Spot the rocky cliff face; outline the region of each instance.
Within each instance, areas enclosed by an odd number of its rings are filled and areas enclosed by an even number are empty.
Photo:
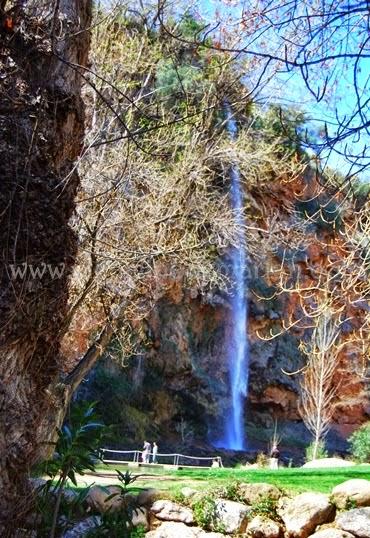
[[[141,359],[141,377],[142,389],[149,403],[148,410],[164,438],[182,424],[195,436],[212,442],[222,434],[222,418],[230,404],[226,360],[230,320],[227,296],[215,294],[199,297],[190,292],[180,292],[176,283],[158,302],[147,321],[150,346]],[[246,402],[246,426],[251,448],[261,448],[266,444],[276,419],[282,432],[286,446],[306,444],[310,438],[300,419],[297,406],[299,376],[286,374],[301,369],[305,361],[297,347],[303,334],[285,333],[273,340],[265,341],[257,336],[257,331],[272,327],[280,317],[282,309],[288,307],[280,302],[257,299],[253,292],[253,287],[261,287],[261,282],[251,282],[248,332],[250,373],[248,398]],[[337,404],[332,432],[328,439],[331,449],[344,449],[344,438],[368,416],[370,411],[366,383],[360,375],[356,375],[351,357],[345,356],[339,373],[337,383],[341,382],[340,397]]]
[[[224,417],[230,404],[230,394],[228,381],[227,350],[231,332],[230,297],[226,292],[210,292],[202,295],[195,289],[185,289],[180,275],[172,275],[170,269],[161,266],[154,280],[154,307],[144,321],[133,323],[134,329],[140,327],[140,333],[145,335],[145,344],[140,355],[132,358],[123,374],[113,367],[112,376],[121,376],[126,391],[122,398],[122,404],[125,408],[122,433],[129,440],[141,441],[142,436],[154,436],[164,443],[181,444],[203,442],[211,443],[221,437]],[[299,374],[289,375],[300,370],[306,362],[299,348],[300,342],[309,340],[311,331],[294,326],[288,331],[281,331],[282,319],[298,319],[302,315],[299,302],[294,294],[275,295],[277,273],[268,269],[279,265],[282,256],[279,247],[272,253],[261,238],[259,249],[265,254],[256,261],[251,251],[250,268],[245,287],[249,300],[248,336],[249,340],[249,389],[245,412],[248,441],[251,448],[266,449],[276,420],[285,446],[295,448],[309,444],[310,436],[300,418],[298,410],[298,394]],[[338,399],[336,405],[332,430],[328,438],[328,445],[331,450],[342,450],[346,447],[345,439],[355,428],[370,417],[369,386],[361,369],[355,352],[349,346],[342,354],[336,377]],[[307,240],[301,249],[291,250],[285,245],[280,246],[285,258],[292,257],[305,283],[313,282],[316,267],[324,267],[328,260],[340,255],[340,236],[336,233],[334,223],[325,219],[316,225],[311,221],[307,227]],[[307,180],[294,183],[276,182],[270,185],[264,201],[284,228],[291,229],[301,209],[304,213],[314,210],[306,203],[302,210],[294,197],[304,190],[307,198],[314,199],[314,190]],[[342,325],[341,330],[350,334],[358,322],[359,313],[354,312],[351,320]],[[273,339],[262,337],[279,331],[280,335]],[[263,214],[258,223],[261,228],[267,224]],[[257,207],[263,204],[255,192],[254,199]],[[94,398],[100,395],[95,391]]]

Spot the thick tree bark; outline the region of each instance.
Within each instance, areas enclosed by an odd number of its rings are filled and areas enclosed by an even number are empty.
[[[13,526],[27,509],[26,480],[29,469],[40,457],[60,404],[59,398],[50,389],[58,379],[61,359],[57,334],[66,312],[68,293],[68,280],[76,253],[76,240],[68,225],[74,206],[74,198],[79,179],[74,166],[82,144],[84,120],[81,96],[81,79],[77,66],[87,64],[91,0],[32,0],[19,3],[18,11],[12,9],[5,26],[2,18],[0,33],[0,252],[1,259],[0,282],[0,536],[14,536]]]

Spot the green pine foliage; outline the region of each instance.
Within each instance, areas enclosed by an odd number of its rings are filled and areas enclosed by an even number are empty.
[[[349,439],[350,448],[351,452],[355,459],[361,463],[366,463],[370,462],[370,422],[367,422],[354,432]]]
[[[253,124],[256,135],[260,136],[265,140],[273,142],[278,140],[282,152],[288,152],[292,154],[298,154],[301,158],[306,156],[302,147],[302,139],[304,135],[306,119],[304,113],[297,109],[286,107],[285,108],[273,103],[264,113],[259,112],[258,109],[254,110],[255,117]]]

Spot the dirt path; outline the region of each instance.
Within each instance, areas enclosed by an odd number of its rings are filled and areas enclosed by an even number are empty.
[[[183,487],[187,486],[198,490],[201,482],[185,478],[181,478],[169,475],[143,474],[139,473],[138,477],[132,485],[133,487],[146,488],[153,488],[164,491],[169,490],[176,484]],[[115,472],[109,472],[101,471],[103,472],[87,473],[83,475],[76,475],[77,483],[78,487],[85,487],[93,485],[99,485],[103,486],[116,485],[120,483]]]

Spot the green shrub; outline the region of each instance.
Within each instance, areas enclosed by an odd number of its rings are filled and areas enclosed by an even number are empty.
[[[203,497],[195,502],[192,507],[196,523],[201,527],[206,530],[214,530],[214,526],[217,520],[216,515],[216,506],[215,501],[212,495],[208,494]]]
[[[231,482],[223,486],[218,487],[211,491],[215,497],[219,497],[221,498],[238,502],[242,502],[244,496],[240,492],[239,487],[240,483],[236,480]]]
[[[267,496],[260,498],[257,502],[252,505],[252,509],[250,515],[251,517],[260,516],[272,519],[278,522],[283,522],[277,512],[278,506],[278,501]]]
[[[306,448],[305,454],[305,458],[306,462],[312,461],[314,459],[323,459],[328,457],[328,453],[325,447],[325,445],[324,441],[320,441],[318,444],[316,451],[316,456],[315,453],[315,443],[313,442],[309,444]]]
[[[370,182],[357,179],[352,184],[352,188],[353,196],[356,198],[368,198],[370,193]]]
[[[51,481],[44,485],[38,487],[35,503],[35,510],[38,516],[37,521],[37,534],[38,538],[50,538],[50,532],[52,528],[56,510],[58,521],[56,527],[58,535],[71,526],[82,519],[86,514],[86,507],[85,502],[90,490],[92,486],[88,486],[77,491],[74,497],[69,495],[71,490],[66,489],[61,491],[60,503],[58,508],[56,507],[57,497],[59,490],[55,488],[54,483]]]
[[[128,522],[124,519],[120,513],[112,512],[107,512],[101,516],[101,524],[95,529],[91,530],[86,534],[86,538],[98,538],[102,536],[106,536],[112,538],[144,538],[146,533],[144,526],[140,525],[133,528],[128,528],[127,524]]]
[[[103,421],[110,429],[109,442],[120,446],[132,443],[141,443],[144,437],[157,438],[156,426],[151,419],[146,403],[141,401],[142,397],[135,388],[131,378],[129,368],[118,368],[111,359],[105,358],[96,366],[87,386],[89,397],[98,401],[96,408]],[[79,396],[83,398],[83,391]]]
[[[203,36],[205,25],[205,23],[201,21],[196,19],[195,16],[187,12],[182,18],[178,28],[180,35],[184,38],[188,40],[201,40]]]
[[[100,536],[108,536],[111,538],[140,538],[146,535],[143,526],[133,527],[133,521],[134,515],[143,510],[137,503],[136,498],[125,495],[130,491],[128,486],[137,480],[137,476],[131,474],[128,470],[124,473],[116,469],[118,479],[120,483],[118,486],[120,491],[112,494],[107,497],[105,502],[118,497],[121,501],[121,505],[119,509],[107,511],[101,515],[101,520],[99,525],[88,533],[88,538],[97,538]]]
[[[198,526],[206,530],[223,533],[225,530],[223,525],[219,521],[217,515],[216,505],[215,498],[215,492],[218,490],[213,490],[200,499],[195,502],[192,506],[193,511],[195,520]]]
[[[132,530],[131,531],[130,538],[144,538],[146,534],[145,528],[141,525],[136,527]]]
[[[261,452],[257,454],[256,462],[259,468],[265,468],[269,467],[269,459],[267,455],[265,453]]]
[[[185,496],[182,492],[178,491],[171,496],[171,499],[175,502],[179,504],[186,505],[190,503],[191,499],[186,497]]]
[[[346,511],[354,509],[358,507],[356,500],[352,498],[347,498],[345,502],[345,509]]]
[[[172,97],[189,95],[201,95],[205,88],[205,82],[202,68],[186,63],[176,66],[172,60],[166,60],[168,59],[159,61],[157,68],[156,81],[156,85],[160,94],[166,97],[172,96]]]
[[[362,463],[370,462],[370,422],[368,422],[355,431],[348,440],[350,445],[351,454],[355,457],[355,459]]]
[[[142,525],[132,528],[129,527],[129,521],[119,512],[107,512],[101,515],[101,522],[99,526],[89,531],[86,536],[88,538],[98,538],[102,536],[107,536],[111,538],[144,538],[146,533],[145,529]]]
[[[225,531],[224,526],[217,517],[216,504],[215,500],[219,498],[225,499],[238,502],[242,502],[243,498],[239,488],[240,483],[236,480],[234,480],[225,485],[213,488],[207,491],[204,496],[192,503],[192,507],[196,523],[201,527],[206,530],[223,533]]]
[[[283,153],[288,152],[292,154],[296,153],[303,157],[304,153],[302,146],[302,140],[306,135],[306,131],[305,127],[306,119],[304,115],[301,111],[291,108],[283,108],[273,103],[264,114],[259,114],[255,117],[254,124],[254,128],[257,133],[261,133],[263,137],[274,142],[279,141],[279,145]]]

